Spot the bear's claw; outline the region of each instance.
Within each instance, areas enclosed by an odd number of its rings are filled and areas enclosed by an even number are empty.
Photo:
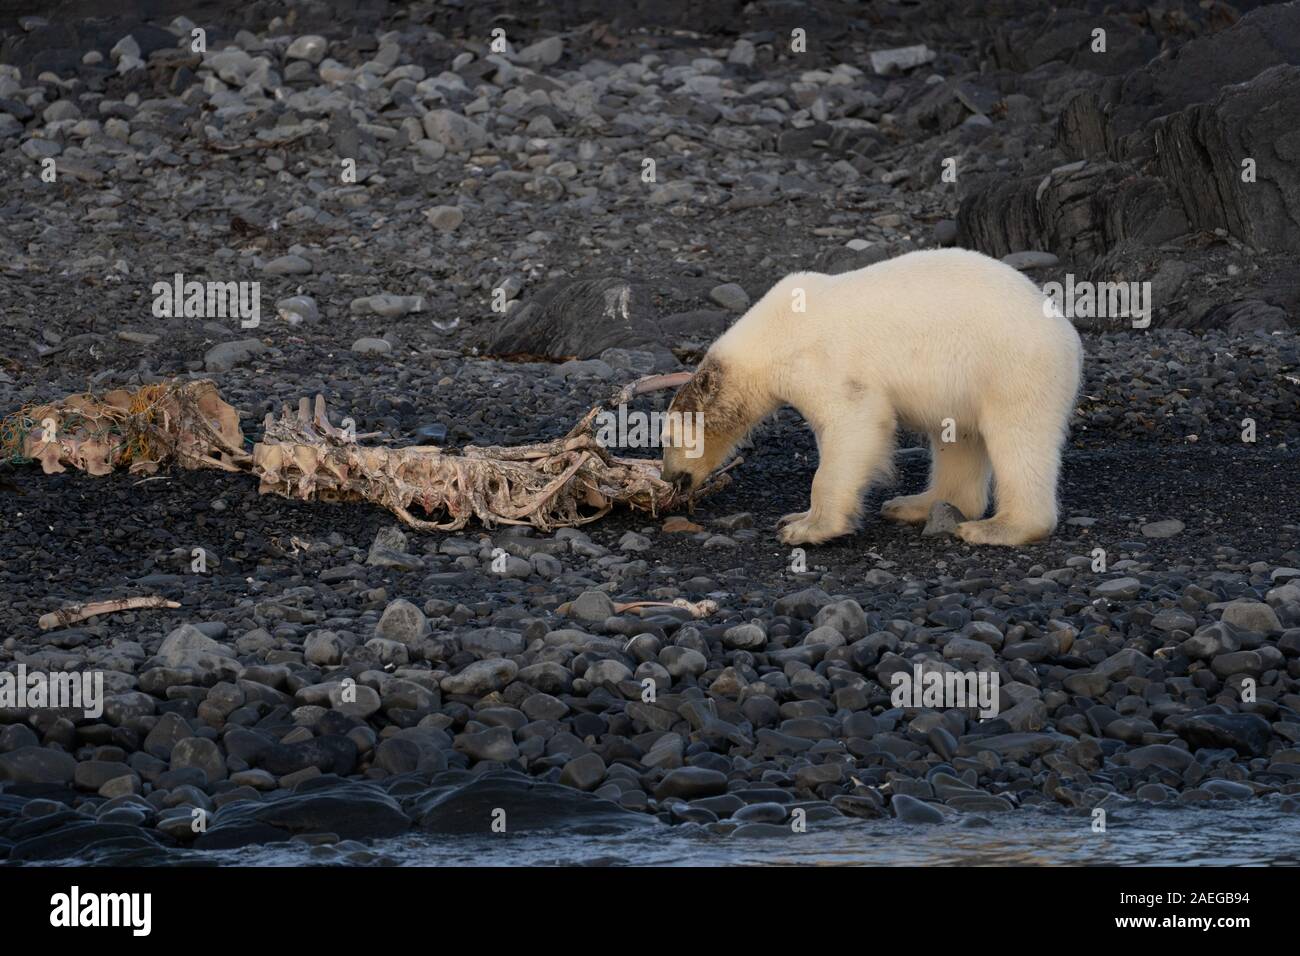
[[[928,518],[930,508],[936,499],[932,496],[923,494],[895,497],[883,503],[880,513],[884,519],[897,522],[912,524],[925,522]]]
[[[779,538],[785,545],[818,544],[847,533],[848,528],[828,524],[811,519],[810,513],[786,515],[780,522]]]
[[[1039,528],[1034,526],[1015,524],[996,517],[959,523],[955,530],[956,535],[968,543],[978,545],[1019,546],[1041,541],[1050,535],[1051,527]]]

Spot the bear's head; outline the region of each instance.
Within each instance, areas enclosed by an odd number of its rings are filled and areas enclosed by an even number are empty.
[[[713,356],[706,355],[691,380],[681,387],[670,405],[661,435],[663,454],[662,478],[685,492],[701,485],[708,476],[723,463],[734,448],[747,434],[753,421],[743,389],[728,371],[728,366]]]

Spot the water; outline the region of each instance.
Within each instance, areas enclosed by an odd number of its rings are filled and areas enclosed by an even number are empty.
[[[1111,810],[1106,833],[1092,833],[1091,818],[1056,809],[1029,809],[985,818],[987,826],[968,826],[956,822],[930,826],[902,824],[894,820],[810,822],[807,833],[757,837],[719,836],[698,825],[648,827],[619,832],[583,835],[558,829],[514,836],[450,837],[413,831],[404,837],[370,843],[363,849],[356,842],[324,847],[284,844],[216,852],[172,855],[224,865],[286,866],[352,864],[412,866],[623,865],[656,866],[891,865],[1255,865],[1300,863],[1300,815],[1284,813],[1262,802],[1195,807],[1130,806]]]

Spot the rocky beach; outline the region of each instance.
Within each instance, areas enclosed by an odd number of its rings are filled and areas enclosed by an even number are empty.
[[[957,842],[1044,826],[1089,845],[1151,809],[1214,856],[1234,839],[1204,821],[1300,820],[1300,2],[1027,2],[433,3],[152,0],[116,9],[70,1],[0,15],[0,416],[74,393],[210,378],[256,442],[265,416],[315,393],[384,445],[516,445],[562,437],[593,403],[644,374],[690,370],[710,342],[786,273],[847,271],[918,249],[960,245],[1004,259],[1041,285],[1145,283],[1147,309],[1114,314],[1065,293],[1087,356],[1064,458],[1060,526],[1046,543],[1010,549],[967,546],[940,509],[924,528],[881,521],[881,501],[925,486],[925,437],[900,435],[895,486],[871,491],[858,533],[794,552],[777,541],[775,521],[805,507],[818,452],[810,429],[788,408],[756,432],[728,486],[685,512],[617,512],[579,528],[483,527],[420,533],[379,506],[262,496],[250,476],[209,471],[52,475],[10,453],[0,467],[0,672],[102,678],[101,712],[0,697],[0,864],[219,861],[290,845],[317,862],[383,863],[374,841],[456,847],[499,836],[526,858],[530,839],[700,834],[718,864],[731,840],[767,836],[775,849],[834,831],[904,844],[948,827]],[[996,676],[994,710],[896,702],[897,674]],[[258,312],[159,315],[157,283],[244,283]],[[41,629],[40,616],[78,602],[150,594],[176,603]],[[1282,822],[1267,862],[1297,860],[1296,829]],[[635,407],[663,411],[669,395],[652,394]]]

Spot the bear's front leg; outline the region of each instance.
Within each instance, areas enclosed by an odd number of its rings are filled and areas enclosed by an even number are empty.
[[[807,512],[785,516],[780,523],[779,539],[786,545],[817,544],[854,531],[860,511],[862,495],[873,476],[888,468],[895,424],[887,409],[878,406],[846,409],[849,413],[816,431],[820,460],[811,488],[811,507]]]

